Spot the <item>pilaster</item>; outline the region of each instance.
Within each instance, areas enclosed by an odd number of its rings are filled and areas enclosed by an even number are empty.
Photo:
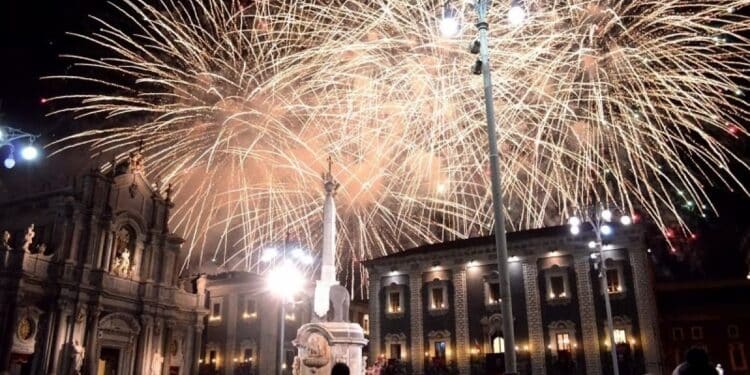
[[[544,375],[546,372],[546,365],[544,336],[543,329],[543,321],[540,308],[541,304],[538,282],[538,268],[535,257],[522,264],[525,289],[527,322],[529,335],[529,345],[532,373],[534,375]]]
[[[575,268],[579,301],[579,309],[581,317],[581,325],[586,371],[587,374],[602,374],[601,362],[600,341],[598,330],[593,292],[590,274],[590,261],[588,256],[580,256],[575,258]]]
[[[455,320],[456,324],[455,330],[456,334],[456,348],[455,353],[457,365],[460,373],[468,375],[471,369],[470,358],[470,345],[468,321],[467,300],[467,272],[465,267],[453,270],[454,301]]]
[[[409,312],[411,337],[410,358],[413,368],[413,373],[418,375],[423,373],[424,363],[424,359],[423,355],[424,349],[423,314],[422,308],[423,304],[422,297],[422,273],[421,268],[409,273],[410,304],[410,308]]]
[[[191,369],[189,375],[198,375],[200,366],[199,365],[199,361],[201,358],[201,354],[202,340],[204,327],[201,320],[194,325],[194,335],[193,352],[192,359],[190,367]]]
[[[370,283],[369,296],[369,317],[370,321],[369,334],[369,358],[371,363],[377,360],[378,357],[381,353],[381,349],[380,312],[380,299],[379,297],[381,289],[381,276],[373,269],[369,274]]]
[[[638,319],[640,330],[640,344],[643,350],[646,368],[646,373],[662,373],[659,345],[657,312],[656,311],[656,299],[649,278],[651,274],[648,268],[648,260],[646,254],[640,249],[634,249],[629,251],[630,262],[632,267],[633,279],[635,298],[638,314]]]
[[[99,354],[98,345],[98,330],[99,318],[101,314],[101,308],[97,306],[90,306],[88,313],[88,322],[86,328],[86,341],[85,345],[86,349],[85,357],[89,375],[90,374],[96,374],[97,370]]]

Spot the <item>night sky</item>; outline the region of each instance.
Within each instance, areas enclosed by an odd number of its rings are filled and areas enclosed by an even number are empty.
[[[105,0],[0,0],[0,103],[0,123],[41,135],[40,143],[44,143],[79,129],[82,124],[64,116],[47,117],[47,113],[52,109],[50,103],[44,103],[44,99],[62,91],[58,86],[60,82],[41,81],[40,77],[47,75],[64,74],[67,68],[67,62],[58,56],[64,53],[74,53],[92,47],[83,45],[65,32],[90,32],[95,25],[88,14],[105,15],[113,13]],[[750,242],[750,200],[741,194],[718,191],[713,194],[722,216],[718,218],[694,218],[693,223],[698,235],[694,238],[687,238],[683,246],[701,258],[708,278],[729,277],[744,277],[747,270],[744,260],[746,250],[750,245],[743,242]],[[12,186],[37,184],[50,172],[37,173],[56,165],[67,166],[62,169],[55,167],[59,175],[79,173],[81,163],[72,163],[59,160],[45,160],[46,166],[20,166],[12,171],[0,171],[0,185]],[[687,261],[669,254],[668,249],[660,254],[660,263],[674,277],[705,277],[691,271]],[[746,156],[749,155],[747,142],[741,140],[730,146]],[[742,180],[750,182],[747,172]]]

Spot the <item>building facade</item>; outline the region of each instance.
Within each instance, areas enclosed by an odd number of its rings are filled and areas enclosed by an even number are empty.
[[[667,368],[674,368],[685,359],[685,352],[692,347],[700,347],[708,352],[710,360],[723,368],[725,375],[750,375],[750,297],[750,280],[703,280],[699,282],[670,281],[660,282],[656,285],[664,361]]]
[[[201,365],[201,374],[218,375],[276,374],[277,369],[280,326],[279,327],[280,313],[279,298],[270,293],[267,280],[264,275],[252,272],[235,271],[208,275],[206,284],[207,306],[210,312],[205,321],[204,344],[199,361]],[[284,321],[284,362],[281,366],[285,373],[291,374],[294,358],[298,353],[292,342],[297,336],[298,328],[311,321],[313,289],[311,284],[296,297],[294,304],[286,304]],[[367,305],[362,302],[351,302],[349,312],[352,322],[358,323],[366,329],[369,319]]]
[[[206,328],[203,341],[204,345],[199,362],[201,363],[201,374],[233,375],[238,374],[274,374],[277,370],[279,343],[280,299],[269,292],[264,276],[256,273],[236,271],[207,276],[207,290],[209,314],[206,318]],[[300,295],[294,304],[289,304],[285,307],[284,322],[284,362],[281,366],[291,374],[291,370],[296,351],[292,343],[300,326],[310,321],[311,311],[311,297],[308,292]]]
[[[553,227],[508,234],[514,324],[519,371],[523,374],[585,374],[594,375],[611,372],[611,360],[603,294],[608,292],[612,301],[615,340],[621,374],[662,373],[655,303],[642,231],[636,226],[618,228],[605,248],[609,285],[602,287],[598,277],[599,261],[587,244],[593,239],[593,232],[571,237],[567,227]],[[370,357],[405,361],[414,374],[430,373],[430,369],[443,366],[456,368],[461,374],[502,374],[505,344],[502,329],[505,317],[501,315],[494,237],[478,237],[464,240],[423,246],[365,262],[369,275],[369,305]]]
[[[106,173],[94,170],[64,188],[0,204],[0,333],[0,373],[21,374],[101,374],[105,375],[156,374],[197,374],[204,318],[208,312],[205,308],[205,278],[184,282],[178,279],[178,270],[184,255],[181,249],[182,239],[170,231],[167,225],[171,203],[168,189],[162,193],[145,179],[141,154],[133,153],[131,157]]]

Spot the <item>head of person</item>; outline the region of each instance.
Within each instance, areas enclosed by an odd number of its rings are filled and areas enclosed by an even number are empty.
[[[680,375],[711,375],[716,374],[715,369],[710,364],[708,354],[704,349],[698,348],[691,348],[686,353],[686,358],[684,366],[680,370]]]
[[[350,375],[350,371],[348,366],[346,364],[342,363],[336,363],[333,367],[331,371],[331,375]]]

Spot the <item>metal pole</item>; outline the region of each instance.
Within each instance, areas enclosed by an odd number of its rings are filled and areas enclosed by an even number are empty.
[[[280,314],[279,339],[277,371],[277,375],[283,375],[283,365],[285,362],[284,350],[284,346],[285,324],[285,304],[286,302],[284,297],[282,297],[280,305]]]
[[[600,231],[600,225],[601,219],[600,210],[597,208],[596,217],[596,222],[592,222],[596,236],[599,253],[600,273],[600,277],[601,289],[604,295],[605,307],[609,334],[610,348],[613,370],[613,375],[619,375],[619,371],[614,334],[613,321],[612,312],[608,287],[607,270],[605,262],[602,238]]]
[[[488,25],[486,20],[487,6],[487,0],[477,0],[476,5],[479,20],[476,26],[479,30],[480,50],[484,88],[486,111],[487,129],[490,155],[491,183],[495,224],[495,242],[499,275],[499,282],[503,323],[503,337],[505,345],[505,374],[517,374],[516,360],[514,326],[512,310],[510,283],[508,268],[508,257],[501,181],[495,124],[494,103],[489,62],[488,31]]]

